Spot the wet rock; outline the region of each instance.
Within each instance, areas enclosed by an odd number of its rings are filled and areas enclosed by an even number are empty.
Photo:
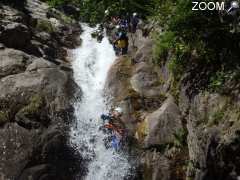
[[[37,57],[44,57],[44,53],[42,49],[42,45],[43,46],[40,42],[33,40],[31,40],[29,44],[26,46],[24,50],[26,51],[24,52],[28,52],[28,53]]]
[[[166,144],[171,143],[173,142],[175,137],[174,136],[178,131],[182,129],[181,115],[178,107],[175,103],[173,97],[170,96],[163,104],[158,110],[152,113],[148,116],[146,117],[148,124],[149,131],[148,135],[145,140],[145,145],[146,147],[150,147],[156,145],[162,145]]]
[[[8,24],[4,27],[4,30],[0,32],[0,42],[4,43],[7,47],[12,48],[20,49],[24,49],[26,45],[30,42],[31,36],[31,34],[28,28],[24,25],[20,23],[12,23],[12,22]]]
[[[14,22],[26,24],[27,22],[28,17],[22,12],[21,11],[14,8],[6,5],[2,5],[0,8],[0,15],[2,18],[0,21],[2,21],[3,25],[6,22]],[[5,0],[6,2],[8,1],[6,0]]]
[[[25,167],[29,160],[29,157],[32,152],[32,150],[35,138],[34,139],[33,133],[21,127],[14,123],[10,123],[5,125],[4,128],[1,128],[0,133],[0,145],[1,143],[0,150],[0,177],[5,177],[2,179],[9,179],[7,178],[13,179],[18,176],[18,175],[24,167]]]
[[[69,124],[74,120],[73,114],[72,99],[81,97],[81,93],[80,89],[74,82],[72,78],[72,71],[70,65],[65,62],[67,53],[65,48],[69,43],[64,44],[67,37],[71,35],[70,39],[78,35],[71,24],[66,25],[63,21],[59,20],[62,25],[58,28],[53,27],[54,32],[50,33],[46,31],[49,27],[37,27],[38,22],[49,21],[46,17],[46,13],[49,7],[46,3],[36,0],[29,0],[26,7],[29,13],[26,13],[26,9],[22,8],[18,10],[1,4],[0,9],[0,115],[0,154],[0,179],[19,179],[23,180],[27,179],[38,180],[61,180],[72,179],[75,173],[85,174],[84,163],[81,158],[68,143]],[[58,29],[63,26],[70,26],[63,32]],[[5,4],[9,4],[6,0]]]
[[[68,15],[78,17],[76,16],[80,13],[80,9],[75,6],[70,4],[65,4],[67,5],[64,5],[60,7],[57,8],[59,9],[64,12],[64,13]]]
[[[171,178],[171,163],[169,159],[165,157],[160,153],[155,151],[153,152],[149,151],[145,151],[141,158],[142,169],[144,169],[143,174],[143,179],[150,180],[170,180]]]
[[[45,107],[46,105],[45,100],[40,95],[36,95],[30,98],[32,99],[29,100],[28,105],[27,105],[19,110],[15,117],[15,120],[18,124],[19,125],[27,129],[32,129],[32,128],[36,129],[41,127],[39,126],[43,126],[47,127],[48,126],[50,122],[50,118],[48,116],[46,112],[48,111],[46,107]]]
[[[49,172],[53,171],[53,167],[52,167],[48,164],[42,164],[40,165],[39,165],[29,168],[25,170],[24,170],[19,179],[19,180],[34,179],[48,180],[49,179],[56,179],[56,177],[55,177],[51,174]]]
[[[32,63],[28,65],[26,71],[37,71],[38,69],[47,68],[57,68],[57,66],[55,64],[45,60],[45,59],[40,58],[38,59],[39,58],[35,59]]]

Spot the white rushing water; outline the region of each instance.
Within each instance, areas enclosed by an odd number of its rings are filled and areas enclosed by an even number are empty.
[[[75,103],[75,115],[77,119],[76,126],[71,129],[71,142],[81,154],[85,160],[89,160],[88,169],[88,175],[83,179],[90,180],[123,180],[128,173],[130,166],[126,157],[122,153],[120,154],[111,149],[106,149],[103,140],[105,136],[99,128],[102,124],[100,117],[101,113],[107,112],[108,107],[105,102],[105,98],[103,95],[104,85],[107,77],[107,73],[116,58],[112,47],[107,38],[103,38],[103,42],[99,43],[91,37],[91,33],[95,30],[83,24],[83,29],[84,31],[81,37],[83,41],[81,47],[73,51],[73,63],[74,77],[77,84],[81,87],[83,94],[82,99]]]

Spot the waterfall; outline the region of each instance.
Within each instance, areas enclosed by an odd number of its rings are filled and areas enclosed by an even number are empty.
[[[72,127],[71,134],[71,142],[76,148],[76,150],[80,152],[84,159],[88,161],[88,172],[84,179],[89,180],[122,180],[128,174],[130,167],[126,155],[123,153],[116,153],[113,149],[105,147],[103,140],[106,135],[98,129],[102,124],[100,117],[101,114],[107,112],[108,108],[105,102],[104,91],[104,85],[107,77],[107,73],[116,58],[113,48],[105,36],[100,44],[97,40],[92,38],[91,33],[95,30],[83,24],[83,29],[84,31],[81,36],[82,40],[82,46],[73,51],[73,62],[72,64],[74,72],[74,78],[77,84],[81,87],[83,94],[82,99],[75,103],[75,116],[77,120],[75,127]]]

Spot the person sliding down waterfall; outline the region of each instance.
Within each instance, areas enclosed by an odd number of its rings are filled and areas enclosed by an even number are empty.
[[[124,126],[122,122],[121,117],[123,112],[121,108],[120,107],[116,107],[111,113],[107,115],[103,114],[102,113],[101,118],[103,121],[103,127],[101,127],[101,130],[103,130],[103,132],[109,135],[105,141],[106,148],[107,147],[112,147],[114,150],[119,151],[122,145],[122,141],[124,136]]]

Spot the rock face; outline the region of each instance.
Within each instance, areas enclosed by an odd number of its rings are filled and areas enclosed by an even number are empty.
[[[0,37],[0,41],[6,45],[8,47],[13,48],[20,49],[27,45],[30,41],[31,37],[31,32],[30,34],[28,27],[20,23],[8,23],[1,32]]]
[[[73,113],[72,100],[82,95],[72,78],[72,72],[70,64],[66,60],[66,47],[69,47],[69,43],[63,39],[73,38],[72,33],[80,32],[80,27],[75,25],[67,24],[60,19],[58,20],[62,28],[68,26],[64,32],[64,34],[45,18],[49,8],[46,4],[39,1],[33,1],[40,5],[31,10],[31,5],[27,6],[28,10],[37,12],[33,15],[27,15],[24,7],[18,10],[8,6],[8,2],[4,0],[4,5],[0,2],[0,145],[0,180],[14,179],[23,180],[29,179],[36,180],[44,179],[59,180],[73,179],[75,173],[84,173],[84,170],[80,155],[75,153],[73,149],[69,144],[68,139],[69,126],[73,117]],[[70,47],[74,47],[76,41],[73,41]]]
[[[3,48],[5,49],[0,50],[1,57],[0,58],[1,63],[0,66],[0,76],[1,78],[5,76],[16,74],[20,73],[25,71],[27,67],[31,62],[32,61],[30,56],[23,52],[18,50]]]
[[[174,135],[178,133],[178,131],[182,129],[181,115],[178,107],[175,103],[173,97],[169,97],[162,105],[160,108],[146,117],[148,123],[149,133],[147,137],[146,138],[145,146],[148,147],[152,147],[150,146],[165,144],[170,143],[174,141]]]
[[[129,35],[130,39],[129,56],[119,57],[111,69],[108,76],[108,81],[106,85],[113,100],[114,105],[121,106],[124,110],[123,120],[130,138],[135,138],[135,144],[130,146],[135,150],[135,156],[139,158],[139,162],[138,179],[151,180],[216,180],[237,180],[240,176],[239,162],[240,154],[239,134],[240,130],[240,105],[238,89],[240,82],[225,82],[229,92],[225,90],[224,93],[209,92],[206,88],[200,92],[194,89],[197,80],[206,87],[206,81],[203,77],[209,78],[209,73],[199,72],[202,76],[198,79],[189,77],[189,72],[186,72],[179,81],[175,80],[169,67],[170,59],[163,60],[159,65],[153,64],[152,53],[153,43],[150,38],[141,36],[140,29],[133,35]],[[193,74],[197,72],[190,72]]]

